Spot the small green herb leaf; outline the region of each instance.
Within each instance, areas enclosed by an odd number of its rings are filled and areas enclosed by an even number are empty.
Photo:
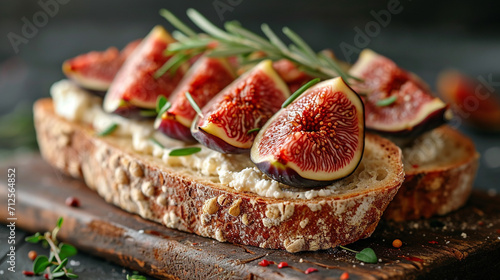
[[[59,272],[55,272],[50,275],[53,276],[49,279],[56,279],[61,277],[65,275],[65,272],[63,271],[57,271]]]
[[[26,237],[25,240],[26,242],[33,243],[37,243],[44,238],[43,237],[38,231],[37,233],[31,236]]]
[[[187,147],[189,148],[184,148],[176,149],[172,150],[169,154],[169,156],[187,156],[192,154],[197,153],[201,151],[201,148],[199,147]]]
[[[373,249],[369,248],[366,248],[361,251],[362,252],[357,253],[355,257],[360,261],[368,263],[377,263],[378,261],[377,257]]]
[[[144,280],[148,279],[144,276],[140,275],[136,272],[134,270],[133,275],[128,275],[127,273],[126,279],[129,280]]]
[[[98,133],[97,136],[106,136],[111,134],[118,128],[118,124],[114,123],[112,124],[104,130]]]
[[[64,260],[63,258],[61,262],[57,267],[56,266],[52,272],[53,273],[55,273],[61,271],[65,265],[67,264],[68,260],[66,257]],[[64,270],[63,272],[62,270],[63,274],[60,276],[64,275]],[[55,275],[54,277],[56,277]]]
[[[376,102],[376,106],[381,107],[388,106],[392,104],[397,100],[397,96],[393,95],[387,98],[383,99],[382,99]]]
[[[165,148],[163,144],[161,144],[158,140],[153,137],[149,138],[149,139],[152,143],[153,141],[153,143],[161,148]]]
[[[35,260],[33,264],[33,272],[38,275],[39,274],[41,273],[51,264],[46,256],[42,255],[39,255]]]
[[[305,84],[296,91],[282,104],[282,108],[285,108],[304,92],[309,88],[318,83],[320,80],[321,79],[318,78],[314,79]]]
[[[190,104],[197,114],[201,117],[203,117],[201,110],[189,92],[186,92],[185,95]]]
[[[250,129],[247,133],[247,134],[251,134],[251,133],[259,131],[261,128],[252,128],[254,129]]]
[[[74,279],[78,278],[78,275],[71,273],[67,272],[69,273],[66,273],[66,276],[69,278]]]
[[[59,217],[57,221],[56,227],[59,228],[61,228],[64,220],[63,221],[63,217]]]
[[[157,100],[156,106],[156,110],[157,114],[161,116],[161,115],[171,107],[171,104],[165,96],[159,96]]]
[[[156,110],[140,110],[139,113],[140,116],[145,117],[155,117],[157,114]]]
[[[59,256],[61,259],[65,259],[72,256],[76,255],[78,251],[77,250],[75,247],[69,244],[64,243],[60,243],[59,248]]]

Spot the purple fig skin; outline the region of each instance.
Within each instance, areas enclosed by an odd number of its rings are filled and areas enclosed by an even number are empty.
[[[191,133],[190,129],[179,122],[173,119],[162,119],[161,123],[160,124],[156,129],[171,138],[179,140],[190,143],[192,143],[196,142],[196,140]]]
[[[318,188],[327,186],[335,181],[320,181],[308,179],[301,177],[296,171],[292,169],[287,167],[283,169],[274,165],[267,161],[256,163],[257,168],[263,172],[272,179],[286,185],[292,186],[300,188]]]
[[[198,127],[191,128],[192,135],[198,142],[207,147],[211,149],[219,152],[225,154],[238,154],[249,153],[251,149],[245,149],[233,146],[224,141],[218,137],[208,133]],[[192,122],[196,125],[198,117]]]
[[[128,119],[142,120],[146,120],[153,119],[157,116],[145,116],[141,114],[141,110],[142,111],[146,110],[130,104],[125,105],[127,106],[121,106],[116,109],[113,113],[119,115]]]

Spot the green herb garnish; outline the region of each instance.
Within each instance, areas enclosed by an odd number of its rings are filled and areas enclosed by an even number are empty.
[[[355,258],[360,261],[368,263],[377,263],[378,261],[378,259],[373,249],[369,248],[364,248],[364,249],[360,251],[356,251],[343,246],[338,246],[343,249],[351,252],[356,253]]]
[[[129,280],[144,280],[148,279],[146,277],[141,275],[136,271],[134,271],[132,275],[127,274],[126,279]]]
[[[281,107],[284,108],[288,106],[291,103],[299,96],[309,88],[318,83],[320,80],[321,79],[317,78],[310,81],[302,86],[297,90],[283,103]]]
[[[104,130],[98,133],[97,132],[97,136],[106,136],[111,134],[117,129],[119,125],[116,123],[114,123],[112,124]]]
[[[185,95],[190,104],[197,114],[198,114],[202,119],[203,115],[200,108],[192,97],[189,92],[186,92]]]
[[[145,117],[153,117],[157,116],[157,114],[156,110],[140,110],[139,113],[140,116]]]
[[[251,134],[251,133],[259,131],[261,128],[252,128],[254,129],[250,129],[247,133],[247,134]]]
[[[25,238],[25,241],[31,243],[37,243],[41,241],[47,243],[50,247],[50,256],[41,255],[36,258],[33,263],[33,273],[39,275],[46,271],[48,279],[71,278],[78,278],[78,275],[74,274],[71,269],[66,268],[69,259],[68,258],[77,254],[77,250],[74,246],[60,242],[56,238],[57,234],[62,226],[64,218],[60,217],[57,222],[56,227],[50,232],[46,232],[43,235],[38,232],[31,236]]]
[[[162,96],[159,96],[157,100],[156,107],[156,111],[159,116],[163,115],[171,106],[171,104],[166,97]]]
[[[154,143],[154,144],[159,146],[161,148],[165,148],[164,145],[159,142],[156,138],[152,137],[148,139],[150,140],[150,141]]]
[[[197,153],[201,151],[201,148],[199,147],[190,147],[186,148],[181,148],[170,151],[169,156],[186,156],[191,155]]]
[[[392,104],[397,100],[397,96],[395,95],[393,95],[387,98],[383,99],[382,99],[376,102],[376,106],[381,107],[388,106]]]
[[[240,59],[240,63],[244,64],[252,59],[250,54],[257,52],[263,55],[262,59],[269,59],[274,60],[287,59],[293,62],[303,71],[313,76],[325,79],[340,76],[346,81],[356,78],[342,71],[337,61],[330,56],[315,52],[299,35],[288,27],[284,27],[282,32],[292,43],[287,45],[277,36],[267,24],[262,24],[261,29],[264,36],[262,36],[242,27],[240,23],[234,21],[226,22],[223,29],[216,26],[194,9],[187,9],[188,18],[205,33],[197,33],[167,10],[163,9],[159,13],[177,29],[171,34],[179,41],[168,45],[167,53],[175,55],[164,65],[166,69],[178,64],[184,56],[206,52],[208,56],[236,56]],[[175,57],[176,61],[170,61]]]

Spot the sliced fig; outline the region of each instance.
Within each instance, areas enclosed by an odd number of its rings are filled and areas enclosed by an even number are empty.
[[[352,84],[353,89],[360,94],[367,94],[363,97],[366,113],[366,128],[393,137],[415,137],[426,131],[446,123],[445,113],[448,107],[445,103],[438,98],[433,96],[428,86],[417,76],[400,68],[391,60],[368,49],[364,49],[358,60],[349,71],[351,75],[364,81]]]
[[[290,104],[276,113],[265,125],[258,134],[250,153],[251,159],[261,171],[273,179],[280,182],[291,186],[308,188],[325,186],[352,173],[356,168],[361,160],[364,149],[364,110],[362,100],[341,78],[334,78],[320,83],[310,88]]]
[[[250,131],[262,127],[273,114],[278,111],[284,101],[289,97],[290,93],[286,85],[272,67],[271,60],[265,60],[241,76],[218,94],[207,104],[202,109],[203,117],[196,116],[191,129],[193,137],[201,143],[210,148],[223,153],[244,153],[250,151],[256,132]]]
[[[160,96],[168,97],[178,85],[185,71],[180,67],[174,75],[167,73],[157,78],[154,76],[157,71],[170,57],[164,55],[165,48],[174,40],[162,26],[156,26],[141,43],[130,55],[122,67],[116,75],[105,97],[103,106],[106,112],[119,114],[124,110],[120,107],[136,107],[150,109],[155,108],[157,98]]]
[[[116,74],[119,70],[129,55],[139,44],[142,40],[137,40],[128,44],[121,52],[116,47],[111,47],[102,52],[94,51],[66,60],[62,66],[64,74],[70,79],[83,88],[98,92],[103,92],[107,91]]]
[[[307,82],[314,78],[301,71],[294,63],[287,59],[280,59],[280,60],[273,62],[273,66],[276,71],[285,82],[288,86],[291,92],[294,92]]]
[[[189,92],[196,104],[201,107],[208,103],[211,99],[235,79],[235,75],[231,67],[225,59],[220,58],[200,57],[197,61],[189,70],[170,98],[171,108],[156,119],[155,128],[172,138],[184,141],[195,141],[191,133],[190,128],[196,113],[186,97],[185,93]]]
[[[459,118],[467,124],[482,131],[500,132],[500,98],[494,94],[495,89],[485,81],[480,81],[467,76],[455,70],[448,70],[441,73],[438,78],[437,84],[439,93],[443,96],[443,99],[451,103],[453,110]]]

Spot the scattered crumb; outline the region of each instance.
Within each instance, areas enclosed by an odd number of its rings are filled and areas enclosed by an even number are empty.
[[[144,230],[142,229],[138,231],[138,233],[143,234],[144,232]]]
[[[446,240],[446,244],[449,244],[450,243],[449,239],[447,242]]]
[[[4,271],[2,270],[0,270],[0,275],[3,275],[4,273]]]
[[[379,258],[378,261],[380,264],[382,261],[382,259]]]
[[[80,264],[80,262],[79,261],[71,260],[69,262],[70,266],[79,266]]]
[[[467,239],[467,234],[464,232],[462,232],[461,237],[465,239],[466,237]]]

